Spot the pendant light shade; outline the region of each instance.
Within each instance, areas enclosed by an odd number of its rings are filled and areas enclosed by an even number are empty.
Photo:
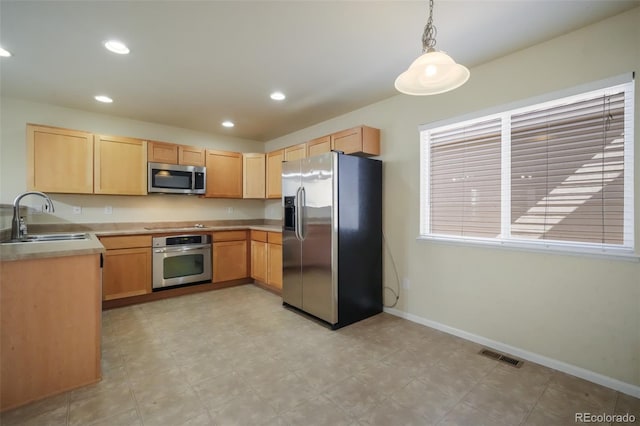
[[[446,92],[452,90],[461,86],[469,79],[470,73],[468,69],[462,65],[455,63],[455,61],[445,53],[437,51],[432,51],[423,54],[414,61],[406,71],[399,75],[395,81],[395,86],[398,91],[410,95],[433,95]]]
[[[422,39],[423,43],[423,54],[414,61],[406,71],[399,75],[395,81],[395,87],[399,92],[411,95],[434,95],[452,90],[461,86],[469,79],[470,73],[466,67],[457,63],[449,56],[443,52],[435,50],[435,36],[437,31],[432,21],[433,9],[433,0],[430,0],[430,12],[428,21],[425,27]]]

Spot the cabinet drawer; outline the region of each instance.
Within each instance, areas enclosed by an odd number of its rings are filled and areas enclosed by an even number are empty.
[[[226,241],[235,241],[246,240],[246,231],[222,231],[218,232],[213,232],[213,242]]]
[[[268,235],[268,243],[282,245],[282,234],[278,232],[269,232]]]
[[[251,240],[258,241],[267,242],[267,233],[268,232],[264,231],[251,230]]]
[[[143,247],[151,247],[151,235],[133,235],[131,236],[111,236],[99,237],[100,241],[106,249],[110,250],[111,249],[134,248]]]

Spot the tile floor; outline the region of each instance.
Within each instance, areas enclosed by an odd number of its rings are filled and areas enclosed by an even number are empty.
[[[478,345],[387,314],[382,314],[333,332],[282,307],[281,298],[252,285],[219,290],[107,311],[103,315],[103,380],[98,384],[78,389],[0,415],[1,425],[144,425],[148,426],[209,425],[383,425],[491,425],[572,425],[575,412],[606,413],[630,413],[640,420],[640,400],[568,375],[527,362],[518,369],[478,355]]]

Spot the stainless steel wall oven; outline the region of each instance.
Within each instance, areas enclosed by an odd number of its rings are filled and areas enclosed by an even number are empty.
[[[175,286],[211,281],[212,275],[211,237],[207,235],[179,235],[175,236],[155,237],[152,240],[153,248],[153,282],[152,286],[154,291]]]

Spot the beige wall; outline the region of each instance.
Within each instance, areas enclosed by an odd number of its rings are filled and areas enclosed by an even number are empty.
[[[225,150],[245,152],[264,152],[264,143],[196,132],[179,128],[132,120],[9,98],[2,98],[0,106],[0,204],[11,204],[16,195],[26,190],[26,123],[34,123],[95,132],[104,134],[126,136]],[[253,200],[237,200],[203,199],[196,197],[164,195],[134,196],[79,195],[51,194],[56,209],[55,214],[32,214],[27,217],[27,223],[73,223],[202,220],[249,219],[264,218],[264,202]],[[35,207],[41,205],[41,199],[32,196],[24,199],[24,204]],[[8,227],[7,208],[2,210],[0,227]],[[73,214],[72,206],[82,207],[82,215]],[[104,214],[104,206],[111,206],[113,213],[109,215]]]
[[[458,116],[633,71],[640,71],[640,8],[474,68],[466,85],[450,93],[431,97],[413,97],[400,95],[267,143],[267,151],[307,140],[360,124],[381,128],[384,169],[384,230],[401,277],[410,280],[409,290],[402,290],[397,308],[405,313],[594,372],[634,386],[640,386],[640,263],[627,261],[445,244],[415,240],[419,232],[419,125]],[[635,164],[635,207],[636,241],[640,243],[640,109],[636,105]],[[394,288],[398,285],[393,275],[389,255],[385,254],[385,284]],[[281,218],[278,202],[268,201],[264,214],[270,218]],[[385,292],[387,304],[393,300]]]

